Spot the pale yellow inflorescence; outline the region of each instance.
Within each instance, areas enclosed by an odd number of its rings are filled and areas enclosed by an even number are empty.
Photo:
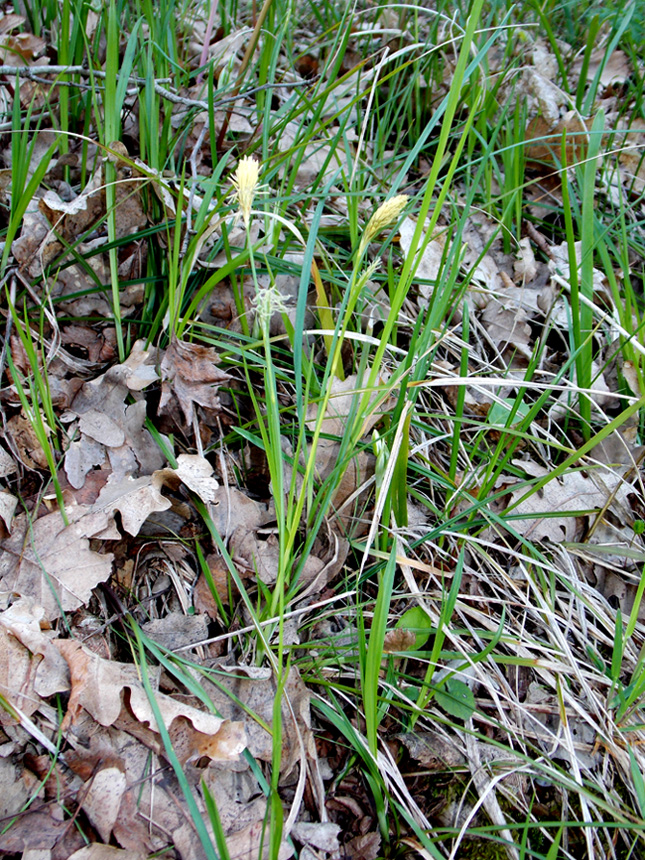
[[[359,257],[363,253],[369,242],[391,223],[397,219],[408,201],[408,195],[398,195],[384,202],[371,217],[365,229],[359,250]]]
[[[259,177],[260,165],[253,157],[245,156],[239,160],[235,173],[231,177],[231,181],[235,189],[232,196],[237,203],[246,227],[249,227],[253,202],[255,197],[259,190]]]
[[[258,321],[261,327],[268,327],[272,317],[275,312],[286,313],[287,309],[285,302],[285,297],[273,286],[266,288],[257,288],[254,303]]]

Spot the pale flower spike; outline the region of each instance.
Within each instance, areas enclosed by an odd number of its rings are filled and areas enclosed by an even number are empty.
[[[266,288],[257,288],[256,294],[254,300],[258,321],[261,327],[268,327],[274,312],[287,313],[287,307],[285,303],[285,297],[273,286]]]
[[[245,156],[240,159],[234,174],[230,177],[234,188],[232,199],[238,203],[239,211],[248,230],[253,202],[255,197],[259,190],[259,175],[260,165],[253,157]]]
[[[376,211],[369,220],[364,232],[359,249],[359,258],[369,243],[374,238],[391,223],[397,219],[407,203],[408,199],[408,195],[398,195],[385,201]]]

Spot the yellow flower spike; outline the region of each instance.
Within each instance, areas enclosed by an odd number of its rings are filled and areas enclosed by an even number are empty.
[[[259,177],[260,165],[253,157],[245,156],[240,159],[234,174],[230,177],[234,188],[232,199],[238,203],[239,211],[248,230],[253,202],[256,195],[259,191]]]
[[[359,248],[359,258],[363,254],[368,244],[384,229],[390,224],[397,219],[408,201],[408,195],[401,194],[385,201],[376,211],[370,219],[365,229]]]

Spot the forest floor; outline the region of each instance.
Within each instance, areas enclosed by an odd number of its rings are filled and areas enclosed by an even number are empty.
[[[36,860],[168,857],[180,860],[376,860],[380,858],[645,858],[645,488],[643,482],[645,209],[643,19],[637,5],[528,2],[389,4],[272,0],[245,2],[26,0],[0,8],[0,62],[0,399],[0,856]]]

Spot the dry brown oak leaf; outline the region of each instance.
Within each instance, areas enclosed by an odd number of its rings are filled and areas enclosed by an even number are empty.
[[[217,367],[218,357],[214,348],[177,340],[173,340],[165,353],[161,363],[162,391],[158,410],[159,414],[174,414],[178,403],[188,427],[192,424],[195,404],[214,410],[220,410],[220,401],[217,392],[219,386],[231,378],[229,374]]]
[[[103,659],[76,641],[60,640],[55,643],[69,665],[71,680],[71,690],[67,712],[61,724],[61,730],[66,731],[75,718],[84,710],[103,726],[110,726],[118,721],[127,723],[134,733],[133,718],[142,730],[136,734],[143,743],[150,733],[154,736],[150,745],[163,755],[155,713],[139,676],[139,669],[134,665]],[[245,726],[240,722],[221,718],[178,701],[155,690],[156,705],[172,743],[173,749],[182,764],[205,756],[214,761],[236,761],[247,745]]]

